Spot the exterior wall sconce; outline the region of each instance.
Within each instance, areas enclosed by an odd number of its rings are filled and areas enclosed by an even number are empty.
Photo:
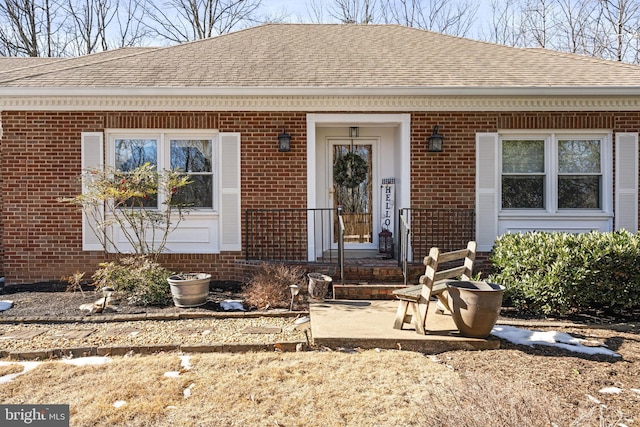
[[[350,138],[357,138],[359,135],[359,128],[357,127],[350,127],[349,130]]]
[[[281,152],[290,152],[291,135],[285,132],[285,130],[283,127],[283,131],[278,136],[278,150]]]
[[[439,134],[439,126],[435,125],[433,129],[433,133],[428,140],[428,152],[441,152],[443,148],[443,142],[444,138],[443,135]]]

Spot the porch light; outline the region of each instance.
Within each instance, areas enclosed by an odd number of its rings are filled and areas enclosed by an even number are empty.
[[[350,138],[357,138],[359,135],[359,128],[357,127],[350,127],[349,130]]]
[[[393,258],[393,253],[394,251],[392,234],[389,230],[385,229],[379,233],[379,253],[385,258]]]
[[[290,152],[291,135],[285,132],[285,130],[283,127],[283,131],[278,136],[278,147],[280,152]]]
[[[435,125],[433,129],[433,133],[428,140],[428,152],[441,152],[443,147],[443,142],[444,138],[443,135],[439,134],[439,126]]]

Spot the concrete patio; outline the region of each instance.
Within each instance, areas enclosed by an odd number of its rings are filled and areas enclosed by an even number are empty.
[[[430,304],[427,320],[428,334],[419,336],[413,329],[395,330],[393,326],[398,302],[391,300],[328,300],[310,304],[311,330],[314,344],[334,348],[340,347],[369,349],[376,348],[409,350],[432,354],[452,350],[478,350],[499,348],[501,341],[492,337],[485,339],[467,338],[460,335],[450,315],[435,314],[436,304]]]

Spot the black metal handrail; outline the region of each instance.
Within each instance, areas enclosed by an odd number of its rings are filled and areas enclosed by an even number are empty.
[[[400,248],[408,247],[399,259],[400,266],[408,260],[416,262],[422,262],[423,258],[427,256],[431,247],[436,247],[445,252],[465,248],[470,240],[475,240],[475,211],[471,209],[436,209],[400,208],[399,213],[399,218],[404,218],[405,222],[399,220],[399,231],[398,236]]]
[[[333,263],[338,262],[337,250],[330,240],[332,233],[328,232],[327,227],[335,227],[334,223],[337,213],[337,209],[327,208],[317,209],[249,209],[245,211],[245,255],[247,260],[275,261],[286,262],[306,262],[311,258],[315,260],[319,254],[323,262]],[[314,233],[312,244],[317,253],[310,257],[308,252],[309,244],[309,226],[313,227]]]
[[[409,278],[408,277],[408,269],[409,247],[409,242],[410,238],[411,230],[408,219],[403,215],[401,210],[399,217],[399,231],[398,235],[399,245],[399,255],[398,259],[400,264],[402,268],[404,285],[407,286]]]

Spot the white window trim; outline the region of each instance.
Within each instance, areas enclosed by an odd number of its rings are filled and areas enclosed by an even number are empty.
[[[613,191],[613,166],[612,157],[613,149],[611,132],[602,130],[557,130],[525,131],[511,130],[507,132],[499,132],[498,151],[498,192],[499,219],[520,220],[533,220],[538,219],[549,220],[553,218],[564,221],[574,219],[580,221],[586,220],[593,221],[609,220],[613,218]],[[557,140],[566,138],[583,139],[600,139],[602,143],[601,149],[602,195],[602,209],[557,209],[557,174],[558,170],[557,145]],[[502,141],[508,139],[536,139],[545,141],[545,190],[546,206],[545,210],[535,209],[502,209]]]
[[[168,142],[169,138],[199,138],[212,140],[213,172],[213,208],[195,208],[188,211],[179,226],[169,237],[165,253],[186,253],[190,254],[203,253],[220,253],[221,244],[219,227],[221,222],[220,213],[221,196],[220,185],[220,167],[222,160],[220,156],[220,131],[211,129],[186,130],[176,129],[105,129],[106,149],[106,164],[112,168],[115,164],[115,139],[120,138],[149,138],[158,139],[158,171],[161,171],[169,153]],[[114,238],[120,252],[130,251],[129,243],[122,239]],[[115,236],[120,232],[115,226],[110,232]],[[111,248],[110,252],[115,252],[115,248]]]
[[[212,198],[213,204],[212,208],[204,208],[202,207],[190,209],[187,215],[200,216],[210,216],[219,212],[220,201],[219,188],[219,166],[221,161],[218,157],[219,149],[219,131],[215,130],[204,130],[154,129],[109,129],[105,131],[107,146],[107,165],[114,168],[115,162],[115,140],[119,138],[145,138],[158,140],[158,153],[157,166],[158,172],[161,172],[170,155],[168,141],[171,139],[178,139],[187,137],[194,139],[208,139],[212,140],[212,149],[213,181],[212,186],[214,193]],[[162,205],[162,195],[158,194],[158,206]]]

